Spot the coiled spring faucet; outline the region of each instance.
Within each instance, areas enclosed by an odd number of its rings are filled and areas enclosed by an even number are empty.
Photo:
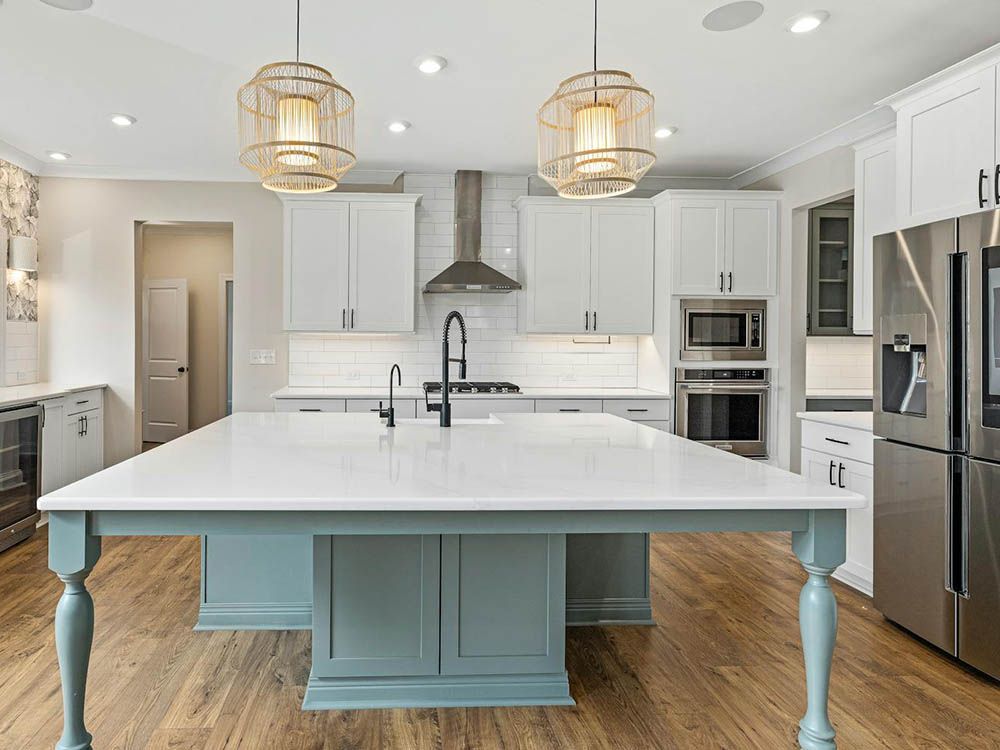
[[[427,411],[440,411],[440,427],[451,427],[451,408],[449,398],[450,385],[449,378],[449,367],[451,362],[460,363],[459,378],[465,380],[467,373],[466,351],[467,337],[467,331],[463,316],[457,311],[452,310],[446,317],[443,325],[442,348],[442,402],[435,404],[427,403]],[[449,338],[451,323],[457,320],[460,328],[462,350],[460,358],[450,358]]]

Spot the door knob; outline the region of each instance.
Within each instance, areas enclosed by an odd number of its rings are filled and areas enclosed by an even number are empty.
[[[181,366],[182,367],[178,367],[177,370],[178,373],[182,373],[186,372],[188,368]]]

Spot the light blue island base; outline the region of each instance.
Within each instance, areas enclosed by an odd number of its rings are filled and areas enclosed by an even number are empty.
[[[309,538],[283,535],[239,536],[208,535],[202,538],[201,595],[196,630],[291,630],[312,628],[312,556]],[[566,542],[566,624],[573,626],[610,625],[653,625],[649,583],[649,535],[641,533],[626,534],[568,534]]]
[[[314,537],[315,591],[332,593],[315,611],[313,667],[305,707],[377,706],[403,701],[397,705],[449,705],[446,698],[466,689],[470,704],[506,705],[510,702],[572,703],[564,688],[564,610],[558,594],[564,588],[565,534],[733,531],[792,531],[792,548],[808,574],[798,602],[806,685],[806,711],[799,724],[798,743],[803,750],[836,750],[835,732],[828,715],[829,686],[837,623],[836,602],[827,578],[845,560],[845,509],[718,510],[487,511],[467,512],[416,511],[62,510],[50,509],[49,565],[66,586],[55,612],[55,631],[63,698],[64,724],[57,750],[93,750],[84,719],[86,684],[94,626],[94,604],[84,582],[100,556],[101,536],[286,534]],[[399,568],[371,564],[379,556],[359,553],[375,541],[387,555],[410,562],[404,584],[397,580]],[[535,604],[506,613],[514,598],[523,596]],[[339,601],[362,607],[360,612],[345,611]],[[381,596],[370,595],[366,588],[384,586]],[[534,701],[529,694],[532,685],[543,694]],[[361,624],[375,625],[374,633],[361,632]],[[516,626],[513,635],[503,632],[509,622]],[[515,696],[501,695],[513,684]],[[404,626],[393,620],[402,611]],[[330,586],[317,585],[324,575]],[[413,689],[424,698],[406,694]]]

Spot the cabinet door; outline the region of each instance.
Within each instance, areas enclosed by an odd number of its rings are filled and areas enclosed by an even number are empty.
[[[353,331],[380,332],[408,332],[414,330],[415,214],[415,205],[407,203],[352,203],[350,207],[350,279],[348,328]]]
[[[831,455],[805,448],[801,451],[801,464],[800,473],[810,479],[823,482],[835,486],[837,479],[837,459]]]
[[[873,236],[893,231],[896,227],[895,215],[896,209],[895,138],[891,137],[858,149],[855,155],[855,195],[853,279],[853,332],[857,335],[873,335]]]
[[[603,334],[651,334],[653,329],[653,209],[644,207],[628,207],[596,206],[591,209],[591,330]]]
[[[996,70],[990,68],[951,83],[901,107],[897,113],[897,217],[901,227],[913,226],[977,211],[994,205],[993,197],[996,137]]]
[[[838,480],[848,489],[863,495],[868,499],[869,505],[864,508],[847,510],[847,519],[846,560],[839,571],[847,582],[861,589],[870,595],[872,591],[873,571],[873,512],[874,482],[872,465],[846,459],[838,460]]]
[[[808,302],[809,313],[807,335],[850,335],[851,327],[853,274],[852,255],[854,209],[817,208],[810,211],[810,242]]]
[[[671,204],[671,251],[673,255],[673,293],[678,294],[719,295],[724,293],[726,210],[724,200],[689,199],[678,199]]]
[[[284,219],[284,322],[286,330],[346,331],[346,315],[348,307],[349,231],[350,212],[348,203],[325,203],[288,201],[285,206]]]
[[[725,239],[726,257],[726,292],[736,295],[774,295],[777,291],[778,213],[777,201],[753,200],[727,200],[725,205],[726,219]]]
[[[318,677],[355,676],[397,676],[437,674],[439,649],[440,537],[435,535],[416,536],[390,535],[386,536],[314,536],[313,646],[312,671]]]
[[[525,331],[531,333],[581,333],[589,331],[590,311],[590,248],[591,240],[590,209],[584,206],[572,205],[529,206],[524,209],[525,279],[526,310]]]
[[[443,535],[441,551],[441,675],[479,674],[551,673],[564,671],[566,564],[565,535],[527,534]]]
[[[81,478],[91,475],[103,469],[103,420],[101,411],[93,411],[83,413],[83,434],[77,440],[75,461],[77,474]]]
[[[63,465],[62,480],[64,485],[69,484],[83,478],[78,461],[79,444],[82,439],[83,427],[82,415],[77,415],[66,419],[63,425],[63,438],[62,442],[63,458]]]
[[[42,494],[47,494],[67,484],[66,475],[66,460],[63,446],[65,425],[64,413],[65,409],[62,399],[40,402],[44,412],[44,424],[42,430],[41,487]]]

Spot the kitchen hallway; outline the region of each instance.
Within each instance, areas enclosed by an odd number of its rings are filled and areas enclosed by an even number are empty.
[[[310,632],[193,632],[198,609],[198,539],[190,537],[105,538],[102,560],[88,580],[97,610],[86,722],[105,750],[186,750],[244,748],[284,750],[516,748],[530,750],[557,748],[772,749],[795,747],[795,727],[804,707],[802,658],[794,603],[804,575],[783,534],[654,534],[651,546],[651,585],[656,626],[569,628],[567,634],[566,662],[576,707],[304,711],[300,709],[310,666]],[[1000,749],[1000,708],[993,683],[919,642],[883,619],[866,597],[834,581],[841,615],[831,690],[831,714],[842,749]],[[4,750],[51,747],[58,738],[62,713],[52,620],[61,585],[46,567],[47,535],[44,531],[0,557],[0,656],[9,667],[0,676],[0,733]]]

